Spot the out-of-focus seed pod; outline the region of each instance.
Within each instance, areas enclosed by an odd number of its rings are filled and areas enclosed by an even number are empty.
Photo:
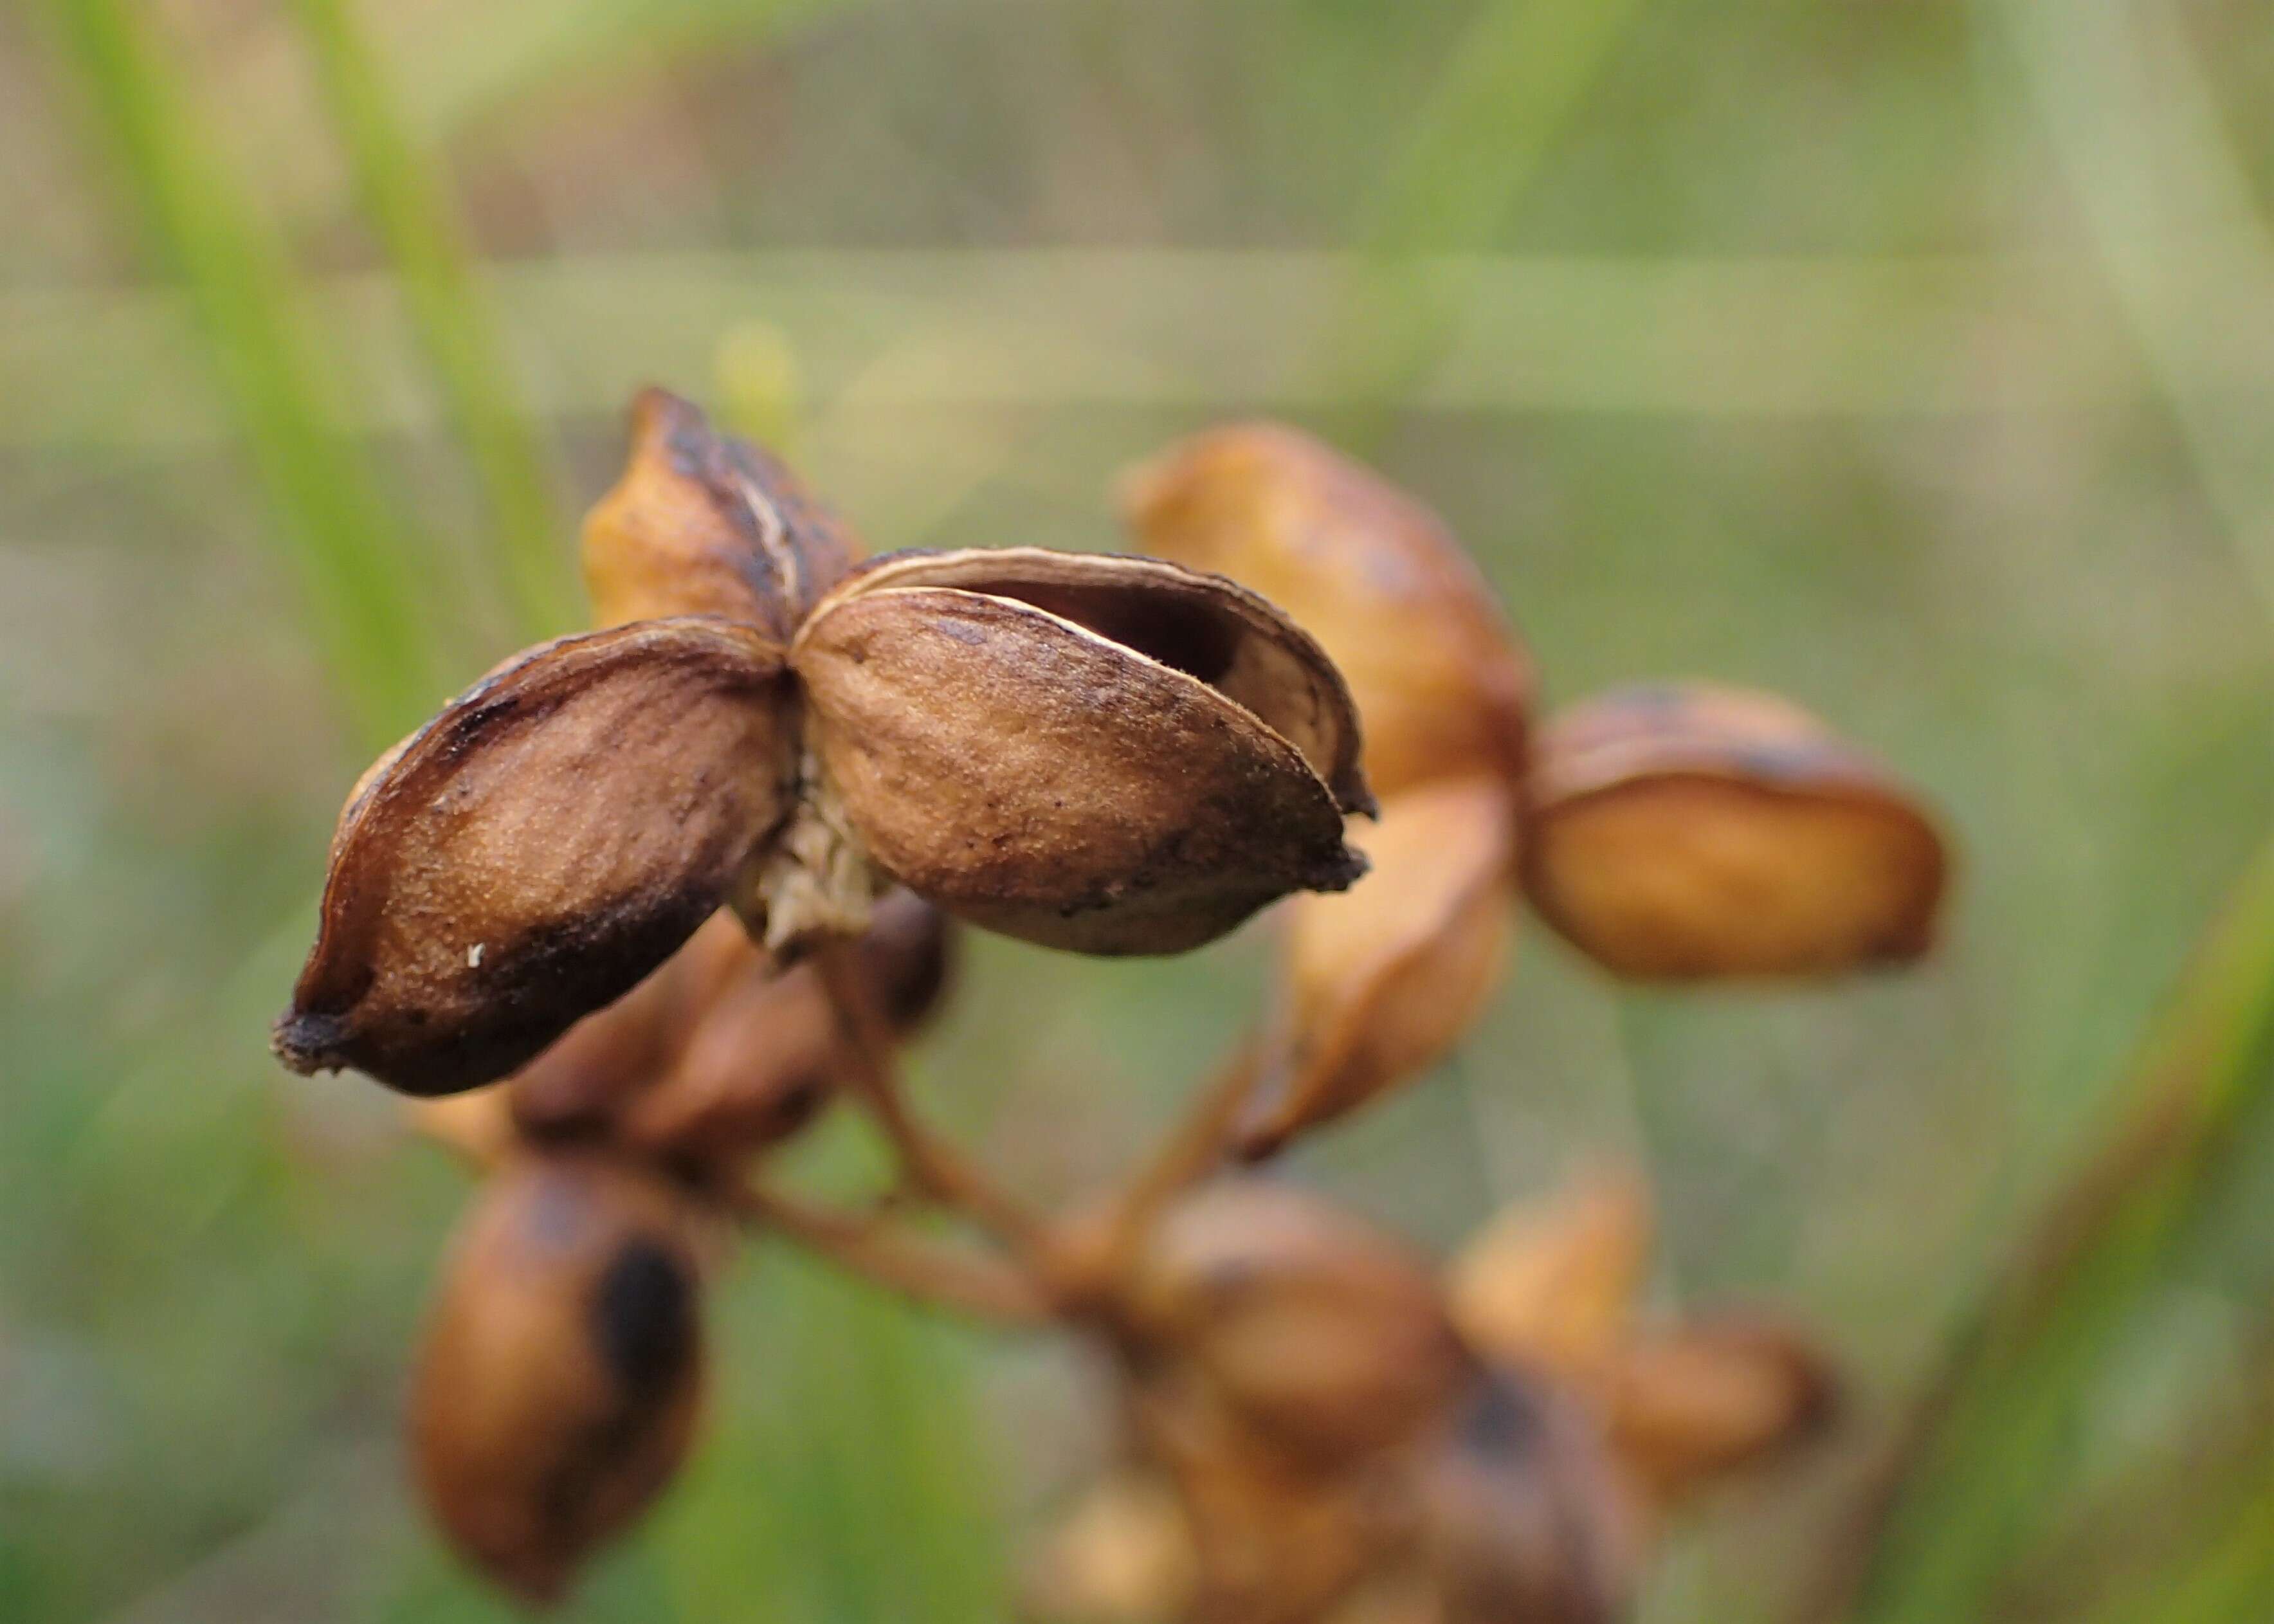
[[[631,457],[619,483],[590,511],[584,528],[583,564],[600,624],[689,615],[714,615],[755,625],[785,645],[814,603],[843,576],[862,550],[846,526],[816,502],[778,459],[746,442],[719,435],[696,406],[659,389],[647,389],[633,401]]]
[[[1377,1450],[1352,1460],[1329,1462],[1285,1448],[1282,1437],[1256,1427],[1218,1386],[1188,1368],[1171,1364],[1146,1372],[1133,1394],[1129,1415],[1142,1456],[1172,1483],[1194,1545],[1196,1584],[1186,1618],[1221,1624],[1310,1624],[1410,1539],[1413,1511],[1398,1450]]]
[[[1606,1624],[1622,1615],[1635,1586],[1639,1563],[1639,1532],[1589,1419],[1552,1389],[1497,1371],[1480,1381],[1458,1410],[1447,1439],[1432,1460],[1423,1484],[1423,1541],[1439,1591],[1444,1624]]]
[[[452,1096],[403,1100],[410,1122],[419,1133],[453,1151],[483,1171],[498,1166],[514,1149],[518,1140],[508,1090],[501,1086],[480,1089]]]
[[[1056,1624],[1162,1624],[1185,1616],[1198,1584],[1197,1560],[1192,1530],[1172,1489],[1156,1474],[1124,1468],[1084,1494],[1054,1530],[1027,1575],[1022,1610],[1028,1616]]]
[[[1617,974],[1639,980],[1826,974],[1917,958],[1931,946],[1947,862],[1939,829],[1915,797],[1807,714],[1770,695],[1699,684],[1623,688],[1555,717],[1540,739],[1532,789],[1535,814],[1525,854],[1528,892],[1542,915],[1573,944]]]
[[[1350,835],[1372,864],[1368,880],[1344,894],[1296,897],[1287,910],[1284,1035],[1267,1072],[1267,1084],[1240,1130],[1241,1150],[1252,1157],[1271,1153],[1300,1130],[1333,1120],[1428,1069],[1459,1043],[1481,1012],[1505,963],[1512,912],[1509,890],[1516,854],[1516,813],[1511,791],[1497,778],[1472,777],[1426,784],[1389,800],[1378,826]]]
[[[558,1601],[585,1558],[644,1514],[684,1459],[697,1419],[704,1377],[697,1220],[672,1187],[623,1167],[582,1156],[527,1159],[504,1170],[486,1188],[453,1246],[415,1381],[410,1419],[412,1453],[419,1486],[435,1519],[457,1549],[491,1578],[533,1606]]]
[[[1344,1459],[1404,1439],[1426,1420],[1457,1386],[1468,1367],[1425,1263],[1367,1224],[1290,1188],[1250,1177],[1199,1190],[1162,1217],[1140,1250],[1124,1290],[1131,1318],[1143,1338],[1172,1361],[1197,1371],[1231,1409],[1290,1451],[1320,1462]]]
[[[887,1028],[903,1039],[922,1030],[936,1013],[954,971],[955,948],[950,922],[938,908],[903,888],[887,893],[872,910],[869,927],[855,944],[862,978]]]
[[[1630,1174],[1589,1178],[1546,1201],[1518,1203],[1503,1211],[1465,1245],[1445,1271],[1448,1310],[1468,1346],[1485,1360],[1593,1386],[1598,1384],[1631,1326],[1637,1299],[1646,1275],[1653,1227],[1647,1191]]]
[[[499,668],[376,765],[347,804],[333,842],[317,941],[274,1037],[278,1054],[297,1071],[354,1067],[410,1094],[449,1093],[503,1076],[533,1057],[584,1015],[626,993],[712,914],[788,809],[795,772],[795,727],[778,654],[756,631],[712,620],[657,621],[547,643]]]
[[[1319,639],[1345,676],[1366,729],[1365,767],[1376,792],[1387,797],[1434,778],[1493,771],[1513,783],[1523,772],[1532,672],[1472,563],[1434,513],[1376,475],[1307,435],[1269,423],[1220,427],[1174,447],[1124,480],[1123,510],[1146,551],[1229,577],[1269,598]]]
[[[728,1165],[789,1137],[825,1106],[845,1063],[839,1016],[816,971],[803,965],[785,970],[749,938],[737,916],[724,909],[631,993],[584,1020],[516,1075],[509,1086],[513,1116],[524,1135],[544,1142],[605,1140],[674,1162],[697,1167]],[[930,1014],[946,982],[949,952],[945,921],[938,911],[902,890],[881,899],[868,933],[855,943],[856,961],[889,1031],[906,1038]]]
[[[1270,605],[1231,584],[1156,561],[1018,549],[889,558],[849,578],[813,612],[790,651],[812,711],[810,735],[832,796],[874,862],[915,893],[985,927],[1057,948],[1104,954],[1179,952],[1220,936],[1265,903],[1298,888],[1342,889],[1363,870],[1343,840],[1342,812],[1371,808],[1359,771],[1357,720],[1340,677],[1316,644]]]
[[[1826,1356],[1796,1329],[1761,1318],[1727,1314],[1695,1321],[1626,1348],[1615,1366],[1608,1393],[1612,1446],[1624,1467],[1662,1509],[1677,1507],[1721,1477],[1757,1466],[1821,1431],[1837,1409],[1838,1381]]]

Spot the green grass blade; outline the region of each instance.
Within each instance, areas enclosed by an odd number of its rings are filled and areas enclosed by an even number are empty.
[[[345,0],[295,0],[295,9],[315,63],[327,110],[355,170],[365,204],[398,277],[422,344],[470,455],[489,511],[501,585],[531,635],[551,635],[568,629],[581,618],[569,585],[562,523],[542,442],[519,396],[504,340],[462,232],[456,202],[442,169],[410,134],[382,69]]]
[[[1357,223],[1362,257],[1324,348],[1329,388],[1354,404],[1351,432],[1369,437],[1396,399],[1412,388],[1441,353],[1467,299],[1459,277],[1427,274],[1419,256],[1430,253],[1474,253],[1488,246],[1595,81],[1641,5],[1641,0],[1486,0],[1370,194]]]
[[[2274,842],[2253,859],[2221,920],[2206,939],[2173,1006],[2116,1092],[2118,1124],[1988,1293],[1917,1418],[1906,1463],[1864,1567],[1859,1616],[1878,1624],[1921,1624],[1980,1616],[1984,1598],[2055,1497],[2089,1390],[2116,1333],[2162,1276],[2219,1183],[2218,1175],[2274,1098]]]
[[[302,306],[300,287],[284,245],[226,167],[186,86],[138,9],[117,0],[46,0],[43,9],[58,62],[77,82],[113,145],[120,170],[149,239],[189,292],[237,430],[278,515],[278,531],[317,619],[320,640],[365,742],[377,746],[395,737],[432,704],[437,670],[411,559],[370,471],[339,432],[320,356]]]

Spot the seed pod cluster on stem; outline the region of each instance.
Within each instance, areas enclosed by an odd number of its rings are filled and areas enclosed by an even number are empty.
[[[486,1178],[448,1258],[414,1382],[410,1431],[420,1492],[466,1559],[531,1605],[547,1605],[661,1493],[696,1441],[711,1369],[703,1306],[738,1227],[787,1240],[929,1307],[1086,1339],[1112,1370],[1124,1443],[1118,1465],[1035,1560],[1034,1617],[1180,1624],[1585,1624],[1619,1617],[1666,1520],[1817,1431],[1830,1412],[1830,1366],[1803,1333],[1765,1313],[1645,1313],[1651,1220],[1640,1178],[1602,1178],[1499,1217],[1442,1266],[1312,1192],[1231,1163],[1259,1160],[1423,1076],[1466,1037],[1502,980],[1519,895],[1579,951],[1630,980],[1820,977],[1917,958],[1931,943],[1947,861],[1935,820],[1879,767],[1783,701],[1697,684],[1614,691],[1536,725],[1533,663],[1447,526],[1415,499],[1293,429],[1234,426],[1175,447],[1124,482],[1124,511],[1151,557],[1012,548],[875,558],[778,460],[655,389],[635,401],[629,464],[586,521],[584,561],[597,628],[510,657],[364,774],[339,817],[313,948],[274,1038],[288,1066],[366,1071]],[[956,922],[1089,956],[1178,953],[1217,939],[1276,902],[1282,942],[1274,1007],[1123,1183],[1052,1213],[920,1120],[898,1061],[944,993]],[[891,1151],[897,1181],[865,1207],[799,1194],[775,1154],[838,1099],[859,1108]]]
[[[1487,1005],[1507,958],[1510,899],[1519,890],[1561,935],[1613,974],[1638,982],[1820,977],[1915,960],[1931,946],[1948,864],[1936,820],[1912,792],[1803,711],[1773,697],[1700,683],[1623,688],[1575,705],[1536,729],[1534,665],[1445,525],[1423,505],[1312,438],[1275,424],[1213,429],[1163,454],[1125,479],[1124,514],[1147,551],[1232,577],[1269,594],[1310,630],[1344,672],[1365,729],[1365,769],[1383,799],[1380,825],[1352,835],[1379,877],[1346,895],[1299,897],[1287,910],[1281,1023],[1273,1055],[1241,1136],[1256,1157],[1425,1073],[1461,1041]]]

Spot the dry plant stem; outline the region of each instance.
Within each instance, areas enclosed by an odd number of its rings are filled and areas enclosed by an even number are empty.
[[[909,1112],[900,1086],[892,1041],[876,1009],[850,944],[832,942],[817,951],[814,964],[831,998],[847,1045],[846,1084],[887,1137],[912,1183],[939,1204],[962,1213],[1001,1242],[1023,1265],[1036,1265],[1048,1248],[1044,1224],[960,1152],[926,1129]]]
[[[1007,1325],[1039,1325],[1050,1317],[1043,1297],[1025,1277],[1005,1264],[937,1247],[881,1218],[825,1208],[757,1182],[734,1182],[723,1189],[720,1200],[741,1219],[773,1229],[840,1266],[917,1302],[937,1308]]]

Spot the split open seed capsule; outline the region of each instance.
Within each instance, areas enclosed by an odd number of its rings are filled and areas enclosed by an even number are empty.
[[[1434,1456],[1423,1486],[1424,1543],[1442,1603],[1443,1624],[1607,1624],[1622,1615],[1639,1575],[1639,1534],[1593,1425],[1571,1401],[1548,1387],[1503,1371],[1480,1378],[1457,1412],[1448,1437]]]
[[[1496,1216],[1464,1245],[1445,1270],[1448,1309],[1470,1348],[1495,1365],[1522,1369],[1593,1388],[1597,1385],[1628,1337],[1648,1267],[1653,1225],[1647,1191],[1633,1175],[1608,1175],[1592,1177],[1544,1200],[1518,1203]]]
[[[1727,1313],[1698,1319],[1640,1341],[1622,1353],[1608,1392],[1612,1444],[1622,1463],[1661,1509],[1678,1506],[1721,1478],[1762,1464],[1820,1432],[1836,1414],[1839,1382],[1831,1363],[1811,1340],[1792,1326],[1752,1315]]]
[[[1917,958],[1932,944],[1947,862],[1939,829],[1915,797],[1809,714],[1770,695],[1702,684],[1624,688],[1585,702],[1555,718],[1540,736],[1533,779],[1533,820],[1525,860],[1528,892],[1540,912],[1573,944],[1618,975],[1642,979],[1821,975]]]
[[[1441,1404],[1467,1367],[1425,1264],[1373,1227],[1318,1199],[1259,1178],[1226,1182],[1197,1193],[1163,1216],[1136,1261],[1125,1291],[1135,1324],[1166,1356],[1197,1371],[1230,1407],[1291,1450],[1324,1462],[1351,1456],[1405,1438]]]
[[[1516,855],[1516,814],[1512,792],[1498,779],[1472,776],[1412,789],[1387,802],[1378,826],[1350,834],[1372,865],[1368,880],[1344,894],[1299,895],[1286,909],[1280,1037],[1267,1064],[1265,1084],[1241,1128],[1239,1149],[1251,1158],[1270,1154],[1301,1131],[1330,1122],[1427,1071],[1457,1045],[1482,1011],[1501,975],[1513,922],[1510,888]]]
[[[1359,724],[1341,680],[1318,646],[1270,605],[1228,584],[1156,561],[1012,549],[891,557],[850,578],[816,608],[790,650],[812,714],[810,734],[829,795],[877,866],[919,895],[983,927],[1053,947],[1098,954],[1180,952],[1221,935],[1267,903],[1297,888],[1341,889],[1364,869],[1343,842],[1343,813],[1372,808],[1359,767]]]
[[[633,401],[631,457],[619,482],[589,513],[584,528],[583,564],[597,620],[602,625],[690,615],[719,616],[757,627],[785,645],[814,602],[845,573],[862,549],[848,530],[814,499],[780,461],[750,442],[717,434],[697,407],[662,389],[648,389]]]
[[[415,1380],[410,1421],[415,1473],[429,1508],[455,1546],[493,1580],[533,1606],[557,1602],[593,1549],[637,1520],[672,1477],[688,1451],[700,1406],[704,1371],[696,1221],[676,1190],[638,1172],[588,1156],[523,1159],[490,1181],[453,1244]]]
[[[1367,771],[1376,792],[1387,797],[1434,778],[1490,771],[1515,782],[1523,770],[1532,671],[1472,563],[1428,508],[1309,435],[1271,423],[1216,428],[1171,449],[1124,480],[1123,510],[1145,551],[1231,578],[1276,603],[1321,642],[1343,672],[1365,724]]]
[[[410,1094],[448,1093],[506,1076],[530,1060],[580,1017],[628,993],[715,911],[790,808],[796,767],[795,719],[779,654],[757,631],[711,619],[651,621],[543,644],[486,677],[374,767],[349,801],[334,837],[316,942],[275,1036],[278,1054],[298,1071],[354,1067]]]

